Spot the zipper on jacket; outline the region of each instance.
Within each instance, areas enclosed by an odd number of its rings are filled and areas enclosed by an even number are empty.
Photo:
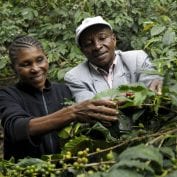
[[[43,91],[42,93],[42,97],[44,108],[47,116],[48,112],[49,113],[47,105],[45,98],[43,94]],[[52,139],[51,134],[50,132],[48,135],[49,139],[49,143],[51,147],[52,152],[54,153],[54,148]]]

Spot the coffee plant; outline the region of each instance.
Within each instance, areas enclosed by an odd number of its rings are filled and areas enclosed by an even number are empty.
[[[119,110],[118,122],[113,124],[111,127],[106,127],[101,122],[91,123],[72,123],[59,132],[58,135],[60,137],[61,153],[42,156],[41,159],[27,157],[15,163],[13,157],[10,161],[1,160],[0,165],[0,170],[1,176],[7,177],[16,176],[34,176],[38,177],[42,176],[63,177],[67,176],[78,177],[120,177],[124,176],[131,177],[175,177],[177,174],[177,164],[176,147],[177,129],[176,125],[177,117],[177,101],[176,97],[177,93],[176,86],[177,86],[176,79],[177,76],[174,72],[177,66],[177,60],[173,60],[173,64],[168,67],[163,67],[164,75],[161,71],[161,66],[157,65],[157,70],[164,78],[162,93],[155,93],[143,85],[137,84],[123,85],[114,89],[110,89],[96,95],[93,99],[100,99],[108,96],[118,104],[118,112]],[[169,81],[169,75],[171,78]]]
[[[74,36],[75,29],[83,18],[95,15],[101,15],[112,25],[117,38],[117,48],[122,50],[137,49],[144,49],[150,56],[157,71],[149,74],[160,74],[164,79],[162,93],[156,94],[140,84],[123,85],[115,89],[111,89],[96,95],[94,99],[104,98],[108,96],[118,104],[119,121],[110,127],[106,127],[100,122],[89,124],[73,123],[57,133],[61,141],[61,153],[42,156],[40,159],[27,157],[16,162],[13,158],[8,161],[0,159],[0,176],[5,177],[67,177],[157,177],[177,177],[177,167],[176,144],[177,128],[176,124],[177,114],[177,43],[176,30],[177,32],[177,1],[173,0],[97,0],[82,1],[78,0],[48,0],[44,1],[40,0],[33,0],[29,1],[25,0],[10,0],[6,1],[0,0],[0,69],[0,86],[8,85],[15,81],[15,76],[10,67],[7,50],[10,43],[15,36],[21,34],[28,34],[36,37],[41,41],[48,56],[50,64],[49,77],[54,80],[62,80],[66,71],[77,64],[81,62],[84,58],[75,43]]]

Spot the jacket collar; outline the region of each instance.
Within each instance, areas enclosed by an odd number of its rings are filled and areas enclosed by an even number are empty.
[[[90,62],[88,62],[89,66],[94,70],[99,73],[101,73],[105,75],[108,75],[108,72],[105,70],[99,67],[94,64],[93,64]],[[109,67],[112,68],[116,67],[117,63],[117,58],[115,54],[115,58],[111,66]]]
[[[36,88],[31,86],[32,85],[29,85],[26,83],[20,81],[16,84],[17,88],[21,89],[19,90],[24,90],[26,92],[31,93],[38,92],[42,92]],[[43,91],[44,92],[45,91],[49,91],[51,88],[51,82],[47,79],[45,83],[45,87]]]

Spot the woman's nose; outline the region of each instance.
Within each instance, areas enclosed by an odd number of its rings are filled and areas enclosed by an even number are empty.
[[[31,68],[31,72],[38,72],[39,68],[38,65],[34,64],[33,64]]]

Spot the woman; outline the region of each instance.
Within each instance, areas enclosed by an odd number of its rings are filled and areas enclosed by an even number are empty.
[[[9,159],[13,156],[16,160],[27,156],[36,157],[46,154],[54,154],[60,152],[59,140],[57,134],[58,130],[74,121],[85,122],[98,121],[106,122],[108,125],[117,120],[117,112],[115,103],[107,100],[87,101],[67,107],[64,106],[65,99],[71,99],[71,95],[69,89],[63,84],[50,82],[47,78],[48,67],[49,67],[48,61],[40,42],[29,36],[23,36],[15,39],[9,47],[9,56],[11,61],[12,67],[19,79],[19,82],[13,86],[0,90],[0,109],[1,121],[4,131],[4,159]]]

